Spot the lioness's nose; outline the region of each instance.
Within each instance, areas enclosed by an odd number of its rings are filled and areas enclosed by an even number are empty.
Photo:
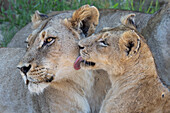
[[[31,66],[30,64],[28,65],[24,65],[22,66],[18,65],[17,68],[21,70],[19,71],[22,71],[26,76],[26,73],[30,70]]]

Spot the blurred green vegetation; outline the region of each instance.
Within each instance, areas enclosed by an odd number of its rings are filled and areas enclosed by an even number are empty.
[[[0,17],[0,23],[8,22],[6,23],[9,23],[2,26],[1,27],[2,33],[4,37],[5,37],[3,42],[0,46],[6,47],[16,32],[26,25],[28,23],[31,21],[30,15],[31,15],[36,11],[34,10],[38,10],[42,13],[48,13],[51,11],[71,10],[77,9],[78,8],[85,4],[93,5],[100,9],[120,9],[129,10],[138,11],[146,13],[153,13],[159,9],[159,5],[158,0],[156,0],[156,2],[153,6],[153,0],[150,0],[150,4],[149,7],[144,7],[144,3],[148,0],[137,0],[140,1],[136,4],[135,0],[8,0],[9,4],[9,5],[8,9],[4,10],[6,9],[2,6],[4,5],[2,2]]]

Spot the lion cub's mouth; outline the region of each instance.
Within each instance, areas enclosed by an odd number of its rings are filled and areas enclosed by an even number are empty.
[[[81,68],[80,64],[83,63],[84,65],[82,66],[88,67],[89,66],[93,66],[91,67],[95,66],[95,63],[93,62],[88,61],[84,60],[82,60],[84,59],[80,56],[79,55],[74,63],[74,69],[77,70],[81,69]]]

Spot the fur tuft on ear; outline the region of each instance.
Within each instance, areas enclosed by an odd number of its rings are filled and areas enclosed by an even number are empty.
[[[42,20],[47,19],[49,17],[47,15],[40,13],[38,10],[34,12],[36,13],[31,16],[32,24],[33,24],[32,27],[34,30],[36,28],[41,24]]]
[[[129,31],[128,31],[124,33],[123,33],[119,41],[119,46],[125,57],[126,56],[131,57],[137,53],[139,51],[141,43],[141,39],[139,35],[133,30]]]
[[[136,29],[135,20],[135,16],[137,16],[133,13],[131,14],[130,14],[123,16],[120,20],[123,25]]]
[[[96,26],[98,25],[99,13],[98,9],[96,7],[87,5],[84,5],[73,13],[72,18],[64,20],[68,28],[69,27],[70,27],[74,29],[80,34],[82,35],[83,34],[86,38],[86,36],[90,36],[91,34],[95,32]]]

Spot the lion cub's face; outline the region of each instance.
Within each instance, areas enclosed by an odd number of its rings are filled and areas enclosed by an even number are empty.
[[[52,81],[57,81],[67,77],[69,75],[68,73],[69,69],[73,69],[74,60],[75,60],[79,53],[79,48],[77,43],[80,38],[86,36],[87,36],[94,32],[95,28],[98,23],[98,19],[99,15],[98,11],[95,7],[91,7],[88,5],[86,5],[81,7],[81,8],[74,12],[72,18],[66,19],[62,19],[56,16],[44,19],[45,16],[41,14],[38,12],[35,13],[32,18],[33,26],[35,29],[32,33],[27,39],[28,44],[27,51],[25,55],[17,67],[19,68],[22,76],[30,91],[31,92],[39,93],[43,91]]]
[[[80,48],[80,53],[83,60],[80,65],[84,68],[87,69],[107,69],[112,63],[116,65],[115,66],[119,64],[120,59],[119,44],[118,46],[119,39],[121,36],[122,35],[117,33],[119,32],[120,33],[122,32],[120,31],[115,30],[117,31],[112,30],[114,31],[109,31],[98,33],[100,34],[93,35],[89,37],[86,39],[81,40],[79,43]]]
[[[132,22],[127,22],[128,21],[133,20],[129,19],[135,14],[131,14],[125,17],[126,21],[124,19],[123,21],[127,23],[123,23],[124,24],[115,28],[106,29],[97,34],[91,36],[85,39],[79,41],[79,45],[81,49],[80,52],[82,58],[78,58],[82,60],[79,61],[81,66],[82,67],[86,69],[103,69],[109,72],[111,71],[115,73],[113,74],[119,74],[122,70],[125,63],[128,63],[129,59],[136,54],[140,47],[140,37],[136,31],[136,30],[132,23],[131,25]]]

